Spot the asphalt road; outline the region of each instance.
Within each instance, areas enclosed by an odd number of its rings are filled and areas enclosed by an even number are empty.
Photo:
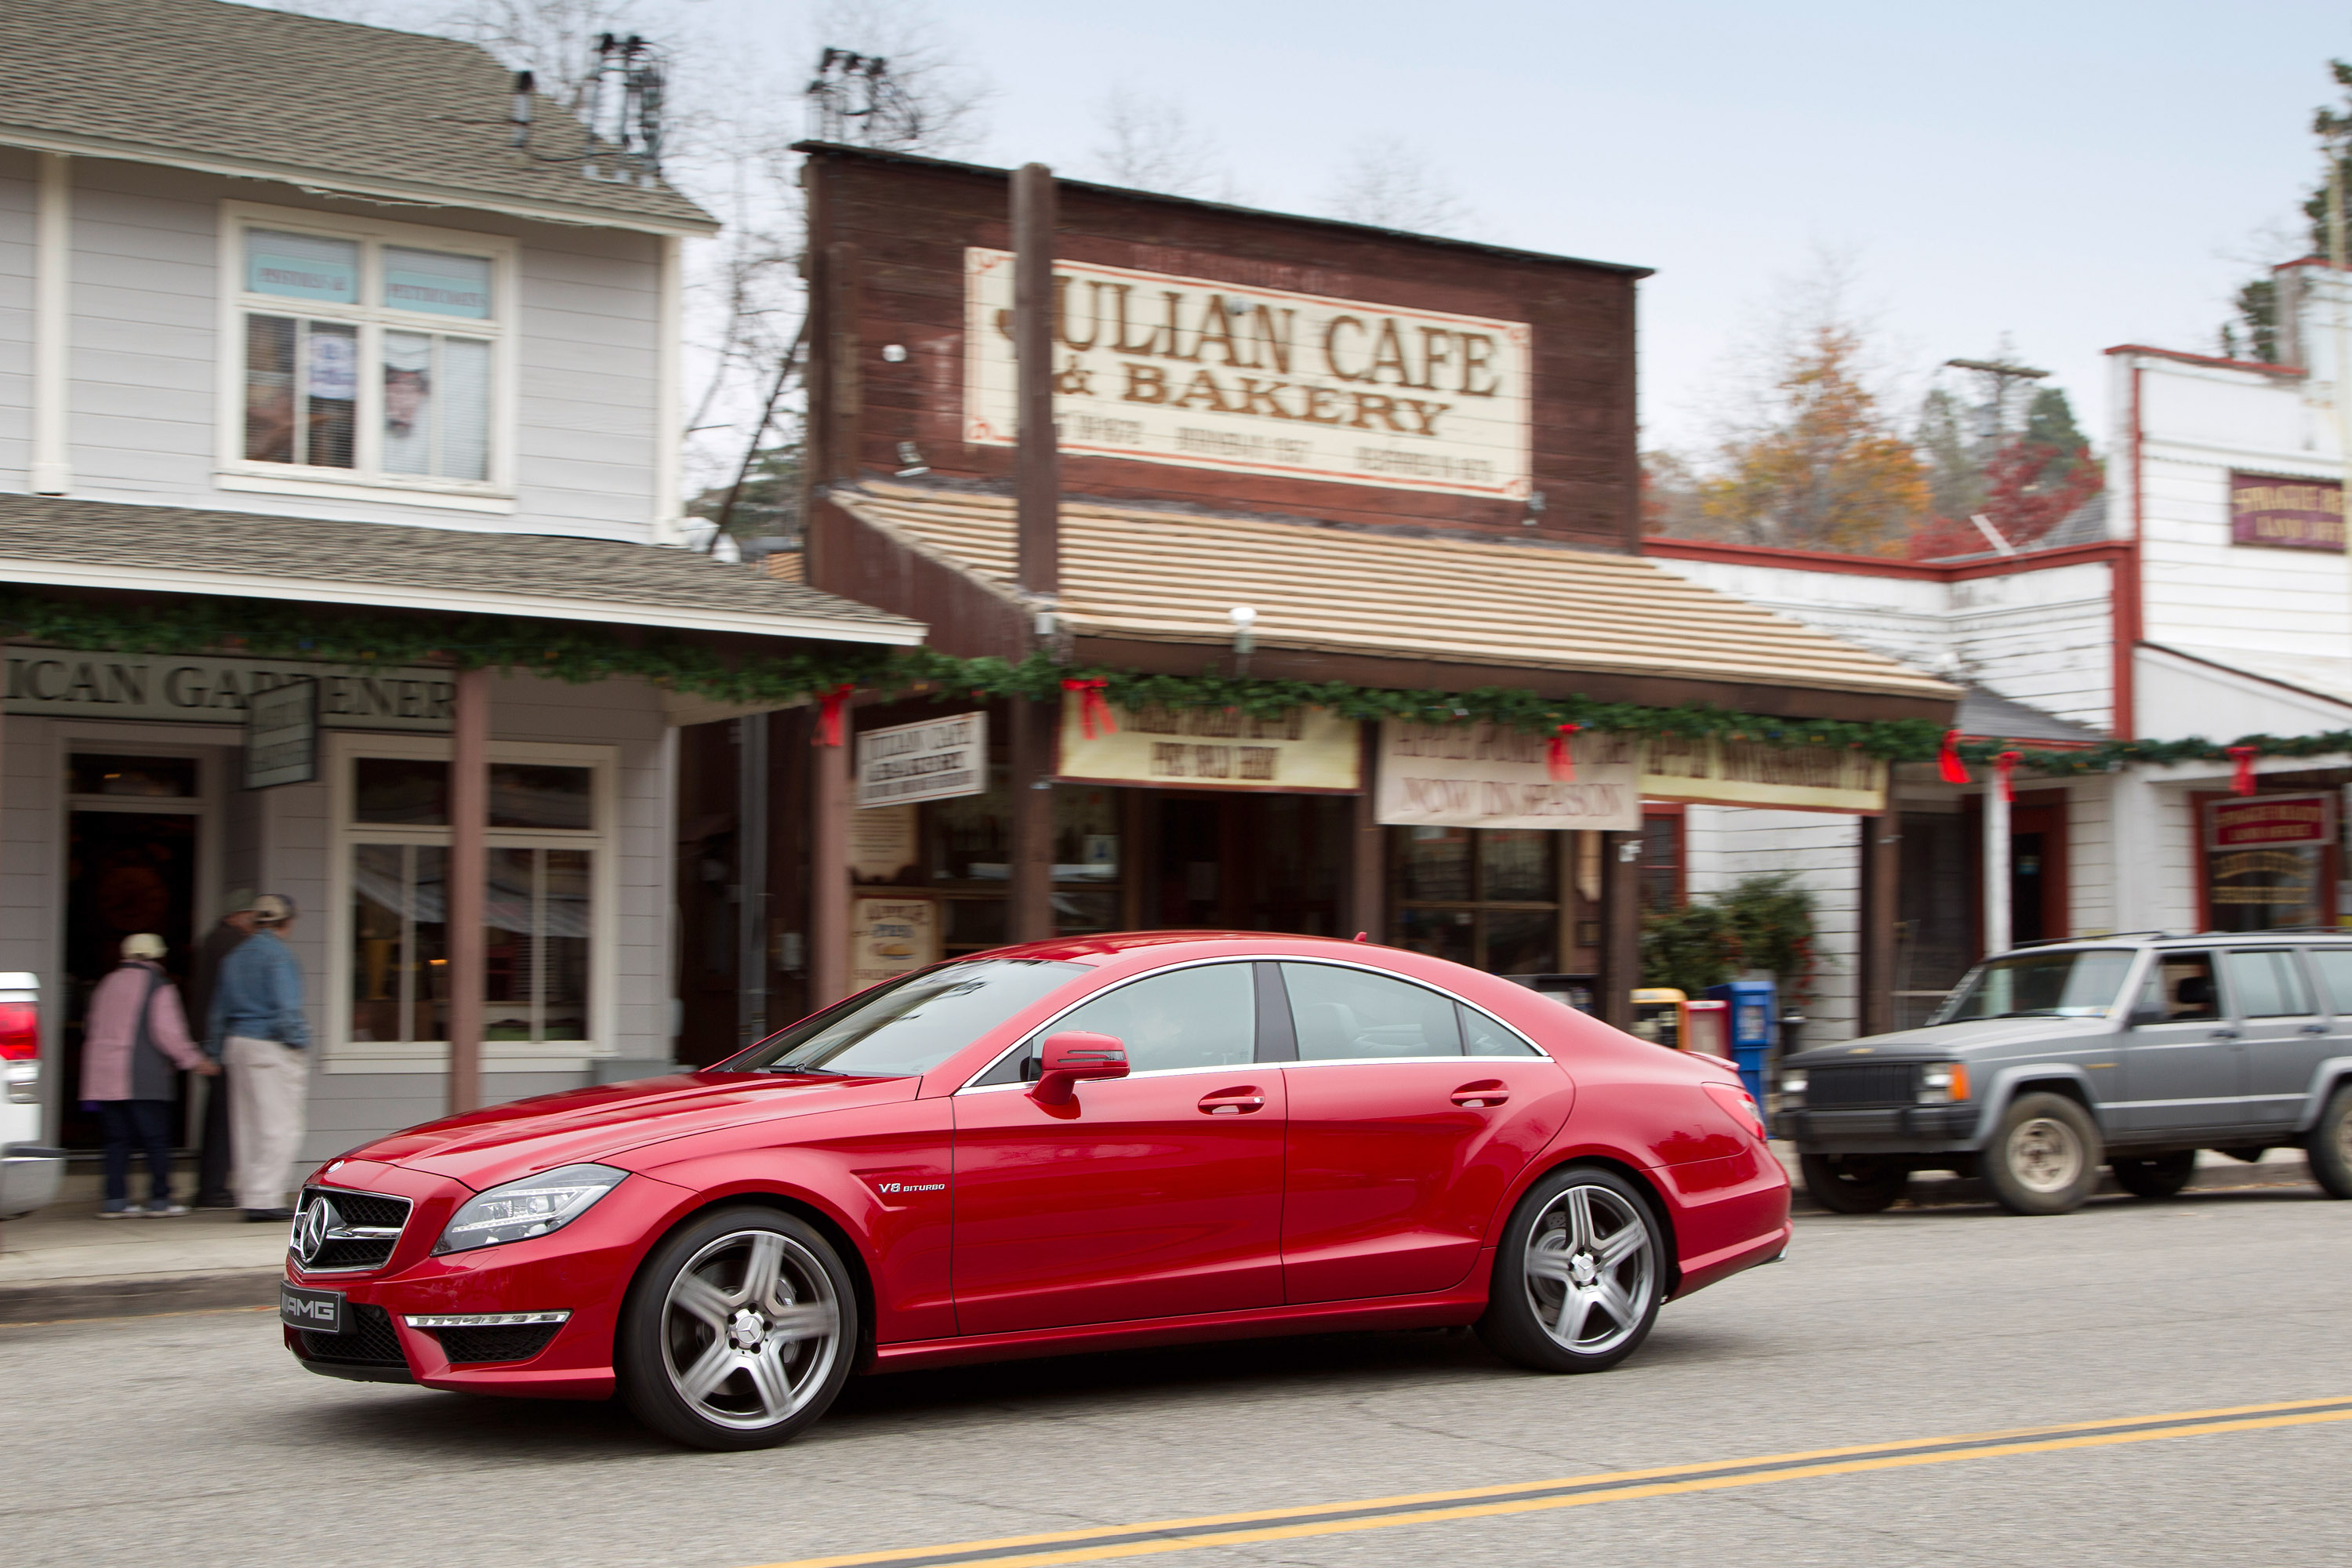
[[[781,1451],[719,1457],[669,1448],[609,1408],[489,1400],[322,1380],[292,1363],[268,1315],[237,1312],[0,1329],[0,1558],[10,1563],[416,1568],[506,1564],[736,1568],[857,1552],[922,1555],[961,1542],[1071,1531],[1098,1541],[1076,1560],[1120,1560],[1147,1540],[1098,1539],[1115,1526],[1265,1510],[1286,1515],[1244,1540],[1187,1545],[1164,1559],[1193,1568],[1265,1564],[2235,1564],[2338,1560],[2352,1428],[2352,1207],[2286,1184],[2188,1194],[2168,1202],[2105,1197],[2074,1216],[2024,1220],[1964,1203],[1862,1218],[1807,1216],[1790,1259],[1668,1307],[1646,1348],[1614,1373],[1549,1380],[1504,1368],[1466,1335],[1404,1334],[1271,1342],[864,1380],[807,1439]],[[1330,1504],[1690,1466],[1683,1477],[1597,1483],[1516,1512],[1447,1502],[1454,1516],[1397,1522],[1394,1511],[1331,1530]],[[2083,1432],[1758,1467],[1759,1458],[2086,1422]],[[2148,1424],[2118,1436],[2112,1424],[2154,1415],[2331,1399],[2344,1406]],[[996,1555],[1002,1565],[1069,1559],[1043,1545]]]

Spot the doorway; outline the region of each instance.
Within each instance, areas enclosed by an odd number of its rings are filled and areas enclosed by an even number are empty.
[[[1146,797],[1150,813],[1151,877],[1143,903],[1148,923],[1162,929],[1230,929],[1323,935],[1339,934],[1348,837],[1353,819],[1354,798],[1342,795],[1155,791]]]
[[[104,1141],[98,1116],[82,1109],[80,1091],[82,1032],[89,998],[98,983],[119,964],[121,941],[131,933],[159,933],[167,944],[164,971],[184,991],[193,955],[201,817],[196,812],[74,809],[68,814],[65,1008],[62,1040],[59,1142],[68,1149],[99,1149]],[[185,1107],[185,1074],[175,1074],[176,1101]],[[185,1143],[182,1116],[174,1110],[175,1142]],[[201,1032],[201,1021],[191,1020],[192,1030]]]

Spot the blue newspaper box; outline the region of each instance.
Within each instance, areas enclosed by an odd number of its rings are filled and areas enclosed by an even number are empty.
[[[1771,981],[1734,981],[1706,988],[1706,997],[1728,1003],[1730,1043],[1734,1060],[1748,1089],[1760,1109],[1765,1103],[1764,1071],[1769,1052],[1776,1037],[1777,1021],[1776,986]]]

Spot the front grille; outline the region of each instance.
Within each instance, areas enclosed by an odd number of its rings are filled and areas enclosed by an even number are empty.
[[[434,1330],[451,1364],[460,1364],[526,1361],[543,1352],[562,1324],[551,1322],[537,1324],[511,1324],[451,1327]]]
[[[294,1261],[307,1273],[363,1271],[383,1267],[391,1258],[413,1207],[409,1199],[315,1185],[302,1190],[298,1215],[316,1197],[325,1197],[336,1209],[339,1228],[390,1232],[380,1236],[331,1236],[320,1244],[314,1257],[305,1259],[297,1251]]]
[[[305,1329],[297,1331],[304,1359],[349,1366],[396,1367],[405,1371],[407,1364],[389,1313],[375,1305],[346,1302],[345,1310],[352,1326],[343,1333],[328,1333]]]
[[[1915,1099],[1914,1064],[1900,1062],[1843,1064],[1810,1068],[1803,1102],[1811,1109],[1907,1105]]]

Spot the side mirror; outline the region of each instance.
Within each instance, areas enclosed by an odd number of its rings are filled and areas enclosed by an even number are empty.
[[[2134,1027],[2162,1024],[2168,1021],[2167,1014],[2162,1007],[2135,1006],[2130,1012],[2126,1020],[2127,1026]]]
[[[1031,1095],[1041,1105],[1064,1105],[1072,1101],[1076,1082],[1125,1078],[1129,1069],[1123,1042],[1111,1036],[1080,1031],[1065,1031],[1047,1037],[1042,1044],[1041,1070]]]

